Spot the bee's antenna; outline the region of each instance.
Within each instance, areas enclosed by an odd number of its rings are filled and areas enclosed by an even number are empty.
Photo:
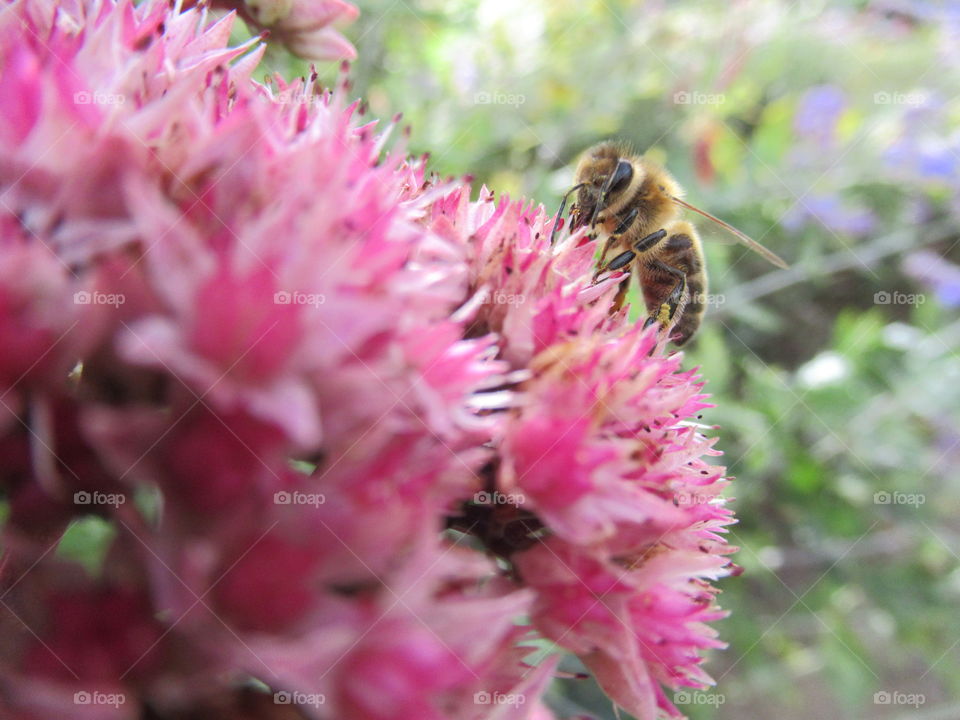
[[[576,185],[569,190],[565,194],[562,199],[560,207],[557,213],[557,217],[552,230],[550,238],[550,244],[553,245],[562,217],[567,199],[570,194],[584,186],[586,183],[581,183]]]
[[[607,194],[612,186],[617,172],[612,172],[606,181],[600,193],[592,215],[590,221],[591,230],[594,227],[599,213],[602,209]]]
[[[620,157],[617,161],[615,169],[611,172],[603,186],[590,221],[591,230],[595,225],[596,221],[600,212],[604,209],[606,197],[613,187],[625,182],[629,182],[633,175],[633,167],[630,162]]]
[[[773,264],[781,268],[786,269],[789,267],[787,263],[777,255],[765,247],[732,226],[709,213],[698,208],[676,197],[671,198],[676,204],[693,211],[716,223],[736,236],[742,243],[762,256]]]

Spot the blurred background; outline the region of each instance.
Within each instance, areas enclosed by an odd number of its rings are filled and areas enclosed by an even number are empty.
[[[679,708],[696,720],[844,718],[960,719],[960,172],[960,2],[786,2],[771,0],[668,2],[453,0],[359,0],[361,18],[344,32],[360,51],[353,69],[354,91],[368,100],[371,115],[386,119],[401,110],[412,128],[411,153],[431,151],[432,167],[445,175],[472,174],[497,192],[528,196],[555,211],[580,151],[603,138],[622,138],[668,167],[687,189],[687,199],[722,217],[787,259],[792,269],[781,271],[736,245],[709,242],[723,233],[705,227],[712,300],[705,323],[683,362],[700,367],[716,406],[703,421],[718,424],[739,521],[730,534],[745,574],[722,581],[722,604],[732,615],[717,626],[730,648],[711,654],[706,667],[719,683],[713,691],[679,696]],[[557,681],[551,699],[558,714],[613,718],[613,711],[589,680]],[[306,65],[274,47],[265,65],[286,75],[306,73]]]

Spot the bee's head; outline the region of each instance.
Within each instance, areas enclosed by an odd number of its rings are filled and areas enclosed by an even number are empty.
[[[592,221],[599,212],[617,202],[625,190],[636,180],[642,182],[643,168],[632,161],[628,152],[623,148],[612,142],[605,142],[593,147],[585,153],[578,165],[575,178],[577,185],[580,185],[577,198],[579,220],[581,225]]]

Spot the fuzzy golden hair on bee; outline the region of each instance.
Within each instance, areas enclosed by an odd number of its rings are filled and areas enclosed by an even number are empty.
[[[577,163],[573,187],[564,196],[551,238],[553,242],[568,196],[576,193],[569,220],[572,230],[588,226],[588,238],[605,237],[594,280],[604,273],[630,270],[639,280],[648,312],[647,325],[655,323],[674,333],[671,338],[678,345],[684,344],[698,329],[706,304],[707,277],[699,234],[694,226],[680,217],[681,209],[693,211],[723,227],[745,245],[779,267],[787,267],[782,259],[723,221],[683,200],[683,189],[667,170],[635,152],[626,144],[606,140],[588,149]],[[626,276],[611,310],[618,310],[625,299],[629,280]],[[608,263],[607,256],[613,250],[619,251]]]
[[[586,182],[598,190],[606,180],[615,170],[619,159],[633,157],[635,153],[630,146],[624,143],[612,141],[606,141],[592,147],[581,155],[575,173],[576,182]]]

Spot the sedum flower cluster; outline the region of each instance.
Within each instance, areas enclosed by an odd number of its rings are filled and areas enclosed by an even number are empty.
[[[228,41],[235,14],[155,0],[15,0],[0,9],[0,667],[0,716],[15,718],[548,718],[542,697],[564,653],[575,654],[615,702],[638,717],[679,716],[667,692],[711,684],[700,666],[703,650],[722,646],[708,623],[721,617],[712,581],[730,573],[724,469],[705,462],[715,451],[694,420],[706,403],[701,384],[655,333],[609,311],[619,277],[592,285],[594,247],[580,232],[549,243],[553,220],[540,206],[472,191],[467,180],[442,180],[388,139],[392,127],[365,120],[346,83],[320,89],[315,79],[252,81],[264,47],[259,38],[232,47]],[[353,12],[340,4],[295,2],[242,8],[264,27],[293,17],[284,29],[324,57],[344,49],[329,23]],[[79,526],[100,528],[99,558],[75,557],[63,547]]]

